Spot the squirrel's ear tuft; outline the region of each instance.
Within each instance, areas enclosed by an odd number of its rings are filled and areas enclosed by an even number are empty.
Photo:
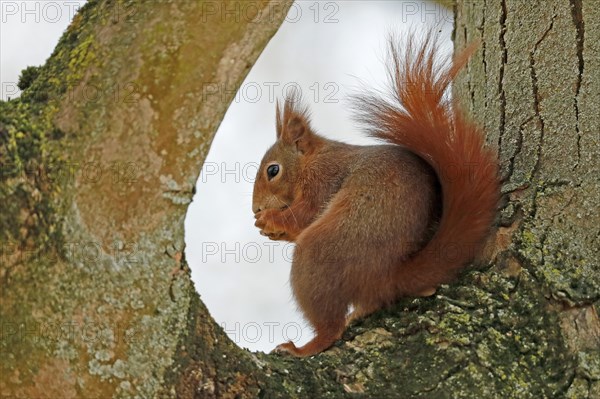
[[[282,133],[283,127],[282,115],[281,113],[279,101],[277,101],[276,106],[276,139],[280,139]]]
[[[287,144],[295,146],[300,153],[306,153],[312,148],[313,136],[310,126],[308,109],[302,105],[300,96],[297,91],[293,91],[284,99],[283,108],[277,102],[276,111],[276,123],[277,139]]]

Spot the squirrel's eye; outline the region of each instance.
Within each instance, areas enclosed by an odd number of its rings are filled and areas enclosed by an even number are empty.
[[[267,167],[267,175],[269,179],[270,180],[276,176],[279,172],[280,169],[278,164],[273,164]]]

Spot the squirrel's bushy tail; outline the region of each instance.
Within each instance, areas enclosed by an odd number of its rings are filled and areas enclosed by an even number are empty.
[[[400,52],[395,40],[390,40],[391,63],[388,70],[392,90],[390,99],[385,99],[373,94],[359,95],[357,101],[358,119],[366,125],[371,135],[391,143],[401,145],[419,155],[431,165],[437,174],[442,190],[442,216],[435,234],[425,247],[399,266],[396,280],[402,295],[418,295],[453,279],[458,271],[471,261],[487,236],[495,215],[499,199],[498,165],[495,153],[484,147],[484,133],[460,111],[456,100],[448,97],[447,89],[459,71],[465,64],[476,48],[476,44],[470,46],[452,61],[439,59],[437,35],[430,30],[421,43],[417,44],[413,34],[410,38],[405,51]]]

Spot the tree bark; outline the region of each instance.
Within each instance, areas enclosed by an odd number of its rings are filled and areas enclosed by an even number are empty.
[[[596,2],[584,0],[556,0],[542,3],[500,0],[482,2],[458,1],[456,7],[455,46],[462,47],[467,41],[481,41],[481,50],[472,61],[457,88],[459,98],[468,99],[472,114],[485,127],[489,143],[499,148],[507,204],[503,207],[494,250],[496,269],[507,271],[521,283],[525,279],[538,294],[539,300],[528,305],[531,310],[511,309],[511,313],[549,318],[548,324],[537,333],[530,351],[522,355],[513,352],[509,361],[494,372],[519,371],[505,376],[517,386],[520,380],[525,382],[526,392],[553,397],[561,396],[583,398],[600,397],[600,323],[598,319],[598,302],[600,298],[600,274],[598,270],[600,194],[599,190],[600,162],[600,76],[597,72],[600,66],[600,14]],[[532,356],[541,357],[531,365],[539,364],[528,372],[517,365]],[[553,334],[561,343],[542,356],[539,350],[549,350]],[[529,389],[537,379],[539,386],[538,391]],[[513,337],[523,332],[518,329],[510,331]]]
[[[597,265],[599,228],[599,165],[600,43],[600,14],[591,0],[557,0],[536,4],[516,0],[456,1],[455,47],[480,39],[481,48],[453,88],[465,108],[485,127],[489,144],[499,150],[506,198],[486,254],[490,260],[466,271],[455,284],[441,287],[434,297],[404,300],[353,325],[332,349],[308,359],[250,353],[235,346],[211,318],[194,289],[184,255],[183,222],[198,173],[213,136],[239,84],[284,17],[290,2],[267,2],[244,13],[257,18],[228,19],[222,8],[245,10],[244,2],[119,2],[90,0],[76,17],[45,66],[28,72],[28,86],[19,99],[0,103],[1,202],[6,208],[0,216],[1,264],[1,397],[69,398],[146,397],[425,397],[429,398],[546,397],[599,398],[600,392],[600,324],[598,320],[600,281]]]

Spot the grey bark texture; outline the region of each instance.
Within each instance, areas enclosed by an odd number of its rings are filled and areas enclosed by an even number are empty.
[[[537,2],[488,0],[484,1],[458,1],[456,7],[455,46],[461,48],[467,41],[480,40],[481,49],[456,87],[456,92],[474,116],[485,128],[489,143],[499,149],[507,203],[503,207],[494,251],[496,268],[506,270],[520,279],[528,279],[542,297],[537,307],[558,320],[554,327],[564,347],[564,373],[567,383],[556,380],[556,390],[549,388],[554,384],[549,375],[538,374],[537,378],[549,385],[543,391],[545,396],[600,397],[600,323],[598,319],[598,303],[600,296],[599,250],[600,246],[600,62],[600,14],[597,1],[582,0]],[[545,339],[547,331],[539,333],[537,349],[549,344]],[[551,360],[544,356],[539,359],[541,365]],[[522,360],[514,353],[514,362]]]
[[[77,16],[44,67],[29,69],[22,98],[0,103],[0,203],[1,283],[0,397],[37,398],[180,397],[184,398],[243,397],[555,398],[600,398],[599,243],[600,27],[600,13],[594,0],[527,2],[519,0],[456,1],[455,47],[479,39],[481,47],[453,88],[467,111],[485,127],[489,144],[499,151],[506,197],[483,261],[468,269],[455,284],[441,287],[434,297],[404,300],[353,325],[332,349],[308,359],[250,353],[235,346],[211,318],[194,289],[184,256],[183,223],[198,174],[213,136],[239,84],[284,17],[290,2],[262,2],[255,19],[223,20],[219,7],[244,7],[245,2],[139,2],[90,0]],[[222,95],[207,95],[207,83],[221,91]]]

